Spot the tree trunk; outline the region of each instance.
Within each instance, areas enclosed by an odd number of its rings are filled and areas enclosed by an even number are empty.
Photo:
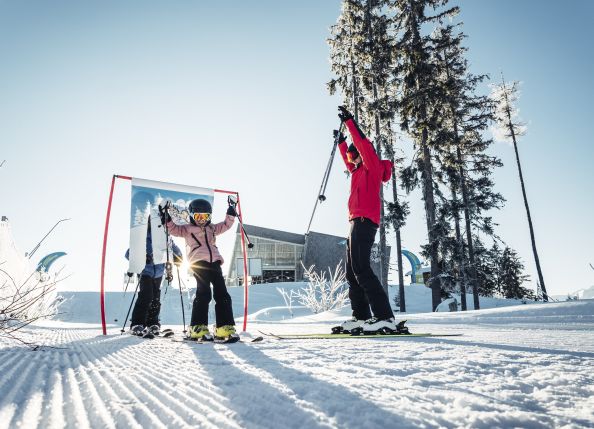
[[[462,166],[462,156],[459,147],[457,149],[457,154],[461,184],[465,221],[467,242],[470,266],[469,265],[470,279],[472,283],[474,309],[476,310],[480,309],[479,293],[478,286],[478,281],[476,273],[476,269],[474,249],[472,236],[471,221],[466,183],[463,176],[464,172]]]
[[[406,312],[406,306],[404,284],[403,264],[402,257],[402,251],[400,230],[395,221],[394,228],[396,237],[397,259],[398,274],[399,286],[399,298],[400,312]],[[397,187],[396,182],[396,174],[394,164],[394,159],[392,156],[392,183],[393,199],[395,203],[398,201]]]
[[[457,244],[456,259],[458,260],[459,270],[458,280],[460,281],[460,289],[461,307],[462,311],[467,311],[466,292],[466,277],[465,258],[464,243],[461,235],[459,211],[457,206],[458,202],[456,193],[453,184],[451,189],[452,199],[455,207],[454,212],[455,228],[456,240]]]
[[[357,91],[358,91],[356,78],[355,71],[355,65],[354,61],[351,61],[352,80],[353,90],[353,98],[354,114],[354,118],[357,123],[359,123],[359,109]]]
[[[441,300],[441,270],[439,265],[438,246],[438,238],[435,231],[435,214],[436,210],[434,198],[432,175],[432,168],[430,150],[426,143],[428,138],[426,130],[423,130],[421,144],[423,156],[423,172],[422,176],[423,180],[423,192],[428,234],[431,269],[430,287],[432,291],[432,311],[435,311]]]
[[[388,274],[389,260],[387,254],[386,238],[385,217],[384,198],[383,185],[380,185],[380,201],[381,207],[379,231],[380,235],[379,248],[380,246],[380,272],[382,285],[387,296],[389,296],[388,291]],[[376,149],[379,157],[382,151],[381,138],[379,132],[379,120],[377,115],[375,115],[376,139]]]
[[[524,202],[528,221],[533,253],[543,297],[543,301],[548,302],[548,297],[540,264],[535,241],[535,236],[529,207],[524,183],[516,139],[511,119],[511,114],[508,103],[507,107],[508,123],[513,142],[519,175]]]

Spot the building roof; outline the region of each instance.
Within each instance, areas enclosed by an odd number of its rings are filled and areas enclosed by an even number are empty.
[[[245,230],[249,237],[256,237],[301,245],[305,245],[305,237],[303,234],[299,234],[282,231],[266,228],[245,224],[243,224]],[[240,226],[238,225],[236,232],[239,233],[240,231]]]

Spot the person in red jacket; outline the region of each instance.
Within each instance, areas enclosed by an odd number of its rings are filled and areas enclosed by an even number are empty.
[[[353,318],[345,322],[338,328],[339,332],[387,333],[396,332],[394,317],[389,301],[380,281],[372,270],[370,261],[371,251],[380,221],[381,202],[380,197],[380,187],[390,179],[392,165],[390,161],[379,159],[372,144],[364,135],[348,110],[341,106],[339,116],[350,133],[353,143],[347,147],[346,138],[341,132],[339,139],[339,149],[346,166],[351,175],[351,184],[348,205],[350,228],[347,246],[346,278],[349,285],[349,294]]]

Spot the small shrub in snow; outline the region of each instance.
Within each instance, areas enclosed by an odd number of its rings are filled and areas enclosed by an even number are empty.
[[[293,304],[293,300],[296,296],[297,298],[297,293],[293,290],[288,291],[279,287],[276,287],[277,291],[280,293],[291,316],[292,317],[294,316],[293,309],[292,310]]]
[[[333,272],[328,268],[329,279],[326,279],[326,272],[316,273],[314,264],[307,269],[304,267],[304,274],[308,282],[307,286],[297,291],[295,295],[300,304],[310,309],[315,313],[319,313],[333,309],[343,307],[348,299],[348,287],[345,280],[345,275],[341,260]]]
[[[33,272],[19,285],[8,272],[0,268],[0,337],[5,337],[27,343],[17,336],[17,331],[35,321],[56,315],[59,302],[56,298],[56,290],[55,286],[59,280],[50,280],[48,276],[42,276],[43,273]]]

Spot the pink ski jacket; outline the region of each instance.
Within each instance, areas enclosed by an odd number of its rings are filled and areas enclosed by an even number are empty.
[[[211,263],[219,260],[223,265],[224,261],[216,245],[216,236],[230,229],[234,223],[235,217],[228,214],[224,221],[216,224],[210,224],[204,227],[189,224],[187,225],[177,225],[172,221],[167,222],[167,226],[169,233],[173,236],[185,238],[187,256],[191,265],[199,261],[205,261]]]

